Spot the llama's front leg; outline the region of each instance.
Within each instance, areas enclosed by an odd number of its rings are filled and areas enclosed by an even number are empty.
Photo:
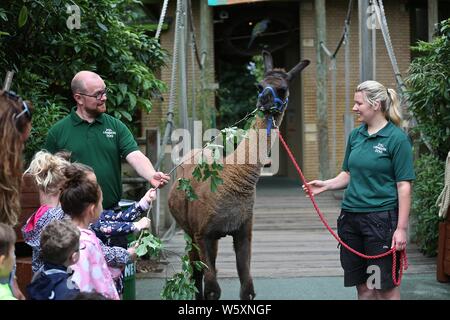
[[[193,271],[193,279],[198,292],[196,294],[196,300],[203,300],[203,270],[197,270],[194,265],[194,262],[200,260],[200,257],[198,252],[195,248],[191,248],[193,249],[189,252],[189,257]]]
[[[234,248],[236,256],[236,261],[237,269],[241,284],[240,295],[240,300],[253,300],[256,295],[254,291],[253,281],[250,272],[251,250],[252,228],[252,222],[250,219],[246,224],[242,226],[240,230],[233,235],[233,240]]]
[[[215,259],[216,261],[218,241],[219,240],[210,238],[200,238],[195,240],[200,248],[200,255],[201,261],[205,263],[209,267],[204,269],[204,295],[205,299],[210,300],[218,300],[221,294],[221,290],[216,278]]]

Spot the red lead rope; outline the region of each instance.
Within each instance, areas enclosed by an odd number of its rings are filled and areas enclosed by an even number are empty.
[[[396,267],[396,256],[397,252],[395,247],[384,253],[379,255],[371,256],[366,255],[359,252],[350,247],[340,239],[338,235],[333,231],[324,217],[319,208],[303,174],[290,149],[279,131],[277,129],[280,140],[288,154],[298,173],[303,183],[306,187],[308,189],[308,193],[313,205],[321,220],[324,225],[337,241],[344,247],[348,250],[362,258],[369,259],[378,259],[392,254],[393,258],[392,275],[394,284],[399,287],[403,273],[408,267],[406,252],[405,250],[400,251],[400,263],[399,276],[397,280]]]

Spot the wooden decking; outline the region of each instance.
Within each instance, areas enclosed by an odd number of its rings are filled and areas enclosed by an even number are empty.
[[[296,277],[342,276],[343,272],[339,260],[339,251],[336,241],[322,224],[309,199],[304,196],[297,182],[281,178],[271,178],[261,178],[257,188],[257,196],[254,214],[254,225],[251,268],[253,277],[289,278]],[[232,237],[227,237],[220,240],[217,266],[219,278],[237,277],[234,252],[232,246]],[[408,248],[408,258],[410,266],[406,273],[411,273],[419,274],[436,272],[436,258],[425,258],[417,249],[416,245],[410,244]],[[335,199],[332,193],[321,195],[316,199],[321,210],[325,215],[331,226],[336,230],[336,220],[339,214],[340,201]],[[167,259],[169,263],[165,271],[152,273],[145,275],[151,277],[164,277],[179,269],[179,257],[173,254],[168,254]],[[183,254],[184,246],[183,234],[180,230],[169,242],[165,243],[166,248],[179,254]]]

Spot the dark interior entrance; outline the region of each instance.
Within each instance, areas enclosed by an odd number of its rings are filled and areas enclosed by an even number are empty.
[[[253,63],[258,61],[258,57],[263,49],[270,51],[273,57],[275,67],[289,70],[300,60],[299,33],[299,2],[285,2],[277,1],[236,5],[218,6],[214,8],[214,22],[215,62],[216,78],[220,85],[219,92],[216,103],[218,111],[217,116],[218,128],[223,128],[232,124],[254,109],[257,93],[255,85],[256,79],[250,70],[255,67]],[[280,131],[285,134],[288,115],[296,111],[293,106],[300,108],[300,90],[291,90],[289,99],[290,103]],[[280,152],[280,165],[277,175],[286,175],[286,160],[284,152]],[[301,88],[298,84],[293,83],[295,88]],[[298,110],[299,117],[302,113]]]

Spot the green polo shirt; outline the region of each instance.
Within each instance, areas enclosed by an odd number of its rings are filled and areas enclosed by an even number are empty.
[[[45,149],[52,153],[63,150],[71,151],[72,155],[72,161],[76,161],[91,166],[97,176],[97,180],[103,191],[103,208],[110,208],[116,205],[122,196],[121,167],[121,159],[126,157],[131,152],[138,150],[137,144],[128,128],[119,120],[107,114],[102,114],[96,118],[94,122],[90,123],[80,118],[76,113],[76,107],[74,107],[69,115],[58,122],[49,130],[45,147]]]
[[[386,126],[373,135],[369,135],[367,131],[367,125],[364,124],[352,131],[349,137],[342,169],[350,173],[350,181],[343,198],[342,209],[351,212],[373,212],[389,210],[398,208],[398,196],[396,183],[402,181],[410,181],[416,179],[413,167],[413,159],[412,146],[409,137],[399,128],[389,121]]]

